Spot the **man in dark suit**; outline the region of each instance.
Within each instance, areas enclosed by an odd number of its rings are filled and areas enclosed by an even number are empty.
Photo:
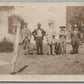
[[[41,24],[39,22],[37,25],[38,28],[33,31],[32,34],[34,37],[35,42],[36,41],[37,52],[38,56],[39,54],[43,54],[43,40],[46,33],[41,27]]]
[[[78,54],[78,50],[80,43],[80,33],[79,33],[77,25],[74,25],[73,32],[72,30],[71,37],[71,43],[73,50],[72,49],[72,54]]]

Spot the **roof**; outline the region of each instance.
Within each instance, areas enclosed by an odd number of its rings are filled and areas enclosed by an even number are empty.
[[[0,6],[0,11],[6,11],[14,9],[14,6]]]

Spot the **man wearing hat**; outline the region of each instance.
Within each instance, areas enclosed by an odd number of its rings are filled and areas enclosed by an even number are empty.
[[[24,53],[25,55],[29,53],[30,43],[31,38],[32,34],[29,28],[27,27],[28,25],[29,24],[25,23],[23,24],[23,28],[21,32],[21,36],[23,44],[23,47],[25,52]]]
[[[78,54],[78,50],[80,43],[80,33],[79,33],[77,25],[75,24],[72,32],[71,33],[71,42],[72,48],[73,48],[71,53],[74,54]]]
[[[46,32],[41,28],[41,24],[39,22],[37,25],[38,28],[33,31],[32,34],[34,37],[35,42],[36,40],[37,53],[37,55],[43,55],[43,41],[44,37],[46,34]]]
[[[54,23],[53,21],[50,21],[48,25],[49,25],[49,27],[47,31],[46,37],[48,50],[47,51],[48,56],[49,55],[53,55],[54,57],[55,53],[54,50],[55,52],[55,45],[56,41],[55,36],[56,32],[55,34]]]
[[[60,37],[60,41],[61,53],[62,55],[66,55],[66,33],[65,26],[61,26],[60,28],[60,32],[59,37]]]

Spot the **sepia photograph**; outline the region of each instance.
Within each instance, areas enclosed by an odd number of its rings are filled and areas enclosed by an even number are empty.
[[[71,76],[72,74],[75,78],[76,75],[84,76],[84,2],[0,2],[0,77],[1,75],[4,81],[6,79],[3,77],[9,76],[8,80],[16,80],[16,78],[20,80],[26,80],[32,76],[31,81],[33,76],[35,77],[37,75],[41,77],[33,80],[38,80],[41,78],[46,81],[45,75],[46,76],[57,76],[56,78],[61,78],[59,77],[60,75],[62,80],[62,74],[65,81],[66,76],[72,77]],[[49,80],[57,80],[57,79],[50,77]],[[73,78],[72,79],[68,78],[70,80],[77,80]],[[19,76],[18,78],[15,76]],[[14,77],[13,79],[10,77]],[[1,78],[0,81],[2,80]]]

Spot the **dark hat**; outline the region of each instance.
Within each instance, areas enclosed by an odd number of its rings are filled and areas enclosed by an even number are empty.
[[[61,26],[59,27],[65,29],[67,27],[63,26]]]

